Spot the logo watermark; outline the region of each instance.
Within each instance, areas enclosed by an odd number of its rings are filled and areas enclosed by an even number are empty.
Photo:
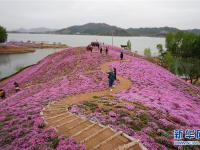
[[[189,129],[185,130],[174,130],[174,145],[200,145],[200,130],[192,130]]]

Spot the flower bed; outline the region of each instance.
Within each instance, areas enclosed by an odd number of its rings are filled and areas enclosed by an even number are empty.
[[[70,48],[49,56],[42,60],[37,64],[24,70],[20,73],[12,77],[6,81],[0,84],[0,89],[3,88],[6,92],[6,99],[0,102],[0,148],[9,150],[18,149],[85,149],[84,145],[78,145],[71,139],[67,139],[63,137],[58,137],[54,130],[50,129],[46,129],[43,121],[40,115],[42,108],[50,102],[58,100],[63,97],[70,95],[101,90],[107,88],[107,75],[101,72],[100,65],[109,61],[114,61],[119,60],[119,55],[120,49],[111,48],[108,56],[97,53],[92,53],[88,52],[83,48]],[[94,99],[99,99],[102,103],[92,103],[90,102],[75,106],[72,106],[71,111],[78,114],[111,126],[117,130],[121,130],[134,137],[140,139],[145,146],[150,149],[160,149],[173,148],[172,141],[173,129],[196,129],[200,127],[200,111],[198,107],[200,102],[200,90],[175,76],[166,70],[142,59],[133,57],[128,53],[123,56],[131,62],[114,63],[113,66],[117,68],[117,74],[121,75],[128,78],[133,81],[133,85],[129,90],[121,92],[115,95],[117,97],[94,97]],[[13,85],[14,80],[18,82],[21,88],[21,92],[15,93]],[[108,100],[112,99],[112,104]]]
[[[125,76],[133,81],[133,85],[129,91],[122,92],[116,95],[118,98],[132,102],[140,102],[152,108],[157,109],[161,111],[167,115],[169,115],[176,119],[175,122],[181,123],[183,126],[196,128],[200,128],[200,118],[199,120],[200,112],[199,108],[200,102],[200,89],[180,79],[166,70],[160,67],[141,59],[133,58],[131,62],[123,63],[117,63],[112,66],[117,68],[119,74]]]
[[[57,136],[54,130],[50,130],[44,129],[44,122],[41,118],[40,113],[43,107],[51,101],[59,100],[61,98],[70,95],[81,93],[101,90],[107,88],[107,75],[102,73],[99,68],[100,65],[108,61],[113,61],[116,57],[106,56],[102,56],[98,53],[89,53],[83,48],[70,48],[49,56],[42,60],[37,64],[24,70],[1,84],[0,87],[6,91],[6,99],[0,102],[0,148],[11,150],[18,149],[56,149],[60,150],[67,149],[85,149],[84,145],[80,145],[71,139],[67,139],[63,137],[57,137]],[[20,84],[21,91],[15,94],[13,83],[15,80]]]
[[[138,102],[128,102],[120,100],[116,97],[108,96],[98,97],[94,96],[94,98],[77,105],[72,105],[68,108],[71,112],[80,116],[85,117],[96,122],[98,122],[104,125],[107,125],[118,131],[122,131],[134,138],[139,139],[148,149],[157,150],[178,149],[173,144],[173,129],[180,129],[183,127],[180,123],[174,122],[175,121],[164,113],[156,109],[153,109],[142,104]]]

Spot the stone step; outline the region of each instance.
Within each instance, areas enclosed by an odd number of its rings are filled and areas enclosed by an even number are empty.
[[[54,111],[59,110],[67,110],[65,109],[67,108],[63,107],[60,109],[59,109],[52,107],[47,107],[41,111],[45,112],[52,111],[56,110]]]
[[[46,117],[46,120],[47,122],[53,120],[57,120],[66,116],[72,113],[66,112],[64,113],[50,117]]]
[[[47,117],[50,117],[61,114],[62,113],[66,113],[68,111],[64,110],[60,110],[56,111],[43,111],[43,115]]]
[[[110,128],[105,127],[105,128],[100,129],[99,131],[93,134],[89,137],[83,140],[83,142],[80,142],[86,145],[86,149],[91,149],[102,142],[106,139],[107,139],[115,134]]]
[[[79,122],[81,121],[81,119],[77,117],[72,118],[71,120],[67,121],[62,124],[60,124],[56,126],[55,126],[61,134],[62,132],[64,136],[65,135],[67,134],[64,134],[66,129],[70,128],[74,126]]]
[[[63,135],[75,139],[78,143],[85,144],[87,150],[147,150],[139,141],[127,135],[122,132],[117,132],[109,127],[104,126],[96,122],[91,121],[85,118],[82,118],[70,112],[68,112],[68,109],[62,104],[58,103],[54,103],[49,105],[41,112],[41,114],[45,120],[47,127],[55,127],[59,135]]]
[[[110,142],[111,144],[111,140],[115,139],[116,137],[121,135],[122,133],[122,131],[118,131],[120,132],[115,132],[113,135],[106,139],[104,139],[104,140],[93,147],[90,149],[95,150],[99,149],[105,145]]]
[[[66,134],[64,135],[71,136],[76,133],[85,128],[91,125],[92,123],[90,121],[86,120],[83,120],[78,123],[77,124],[77,125],[70,128],[66,129],[64,133]]]
[[[141,147],[139,142],[137,141],[132,141],[128,143],[120,146],[114,150],[148,150],[145,148]]]
[[[143,143],[142,145],[139,141],[139,143],[128,148],[127,150],[147,150],[147,148],[143,146]]]
[[[75,117],[74,115],[70,114],[67,115],[57,120],[53,120],[46,122],[49,124],[51,124],[51,126],[55,126],[65,123],[67,121],[69,121]]]
[[[77,132],[71,135],[72,138],[77,136],[84,132],[85,131],[89,129],[90,129],[96,125],[97,124],[90,121],[88,122],[92,123],[86,127],[85,127],[81,129]]]
[[[98,148],[99,150],[103,150],[112,149],[113,150],[121,145],[127,144],[131,141],[121,135],[117,135],[119,136],[116,136],[110,140],[106,143],[105,143]]]
[[[103,127],[101,127],[97,124],[92,125],[94,126],[89,126],[91,127],[84,129],[86,130],[82,129],[84,130],[80,132],[81,133],[72,137],[79,142],[83,141],[85,139],[94,133],[95,133],[102,128]]]

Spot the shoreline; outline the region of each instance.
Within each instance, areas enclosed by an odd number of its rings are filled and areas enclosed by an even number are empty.
[[[9,46],[3,47],[5,46],[0,46],[0,54],[17,54],[26,53],[35,52],[35,49],[27,47],[17,47]]]
[[[34,43],[28,42],[6,42],[8,43],[1,44],[0,47],[0,54],[19,54],[35,52],[35,49],[43,49],[48,48],[46,49],[51,48],[67,48],[69,47],[65,44],[62,44],[58,43],[60,44],[52,43],[54,44],[42,43],[38,43],[32,42]]]
[[[100,35],[96,34],[65,34],[51,33],[30,33],[24,32],[26,33],[20,32],[7,32],[10,34],[45,34],[49,35],[47,34],[54,35],[71,35],[75,36],[73,35],[87,36],[107,36],[111,37],[113,35],[104,35],[98,34]],[[131,35],[122,36],[118,35],[114,35],[114,37],[147,37],[152,38],[150,37],[157,38],[163,38],[166,36],[152,36],[148,35],[150,36],[146,35],[133,35],[135,36]]]
[[[36,64],[40,63],[40,61],[36,63],[25,67],[14,73],[1,79],[0,80],[0,85],[2,82],[2,84],[7,80],[16,75],[20,73],[26,69],[33,66],[38,65]]]

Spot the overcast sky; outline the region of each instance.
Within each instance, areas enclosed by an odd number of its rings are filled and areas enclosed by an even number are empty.
[[[169,26],[176,27],[182,29],[196,28],[200,28],[200,0],[0,0],[0,25],[4,26],[8,29],[15,29],[21,27],[28,28],[41,27],[58,28],[62,28],[67,27],[73,25],[79,25],[84,24],[90,22],[102,22],[121,27],[125,28],[134,27],[152,27]]]

